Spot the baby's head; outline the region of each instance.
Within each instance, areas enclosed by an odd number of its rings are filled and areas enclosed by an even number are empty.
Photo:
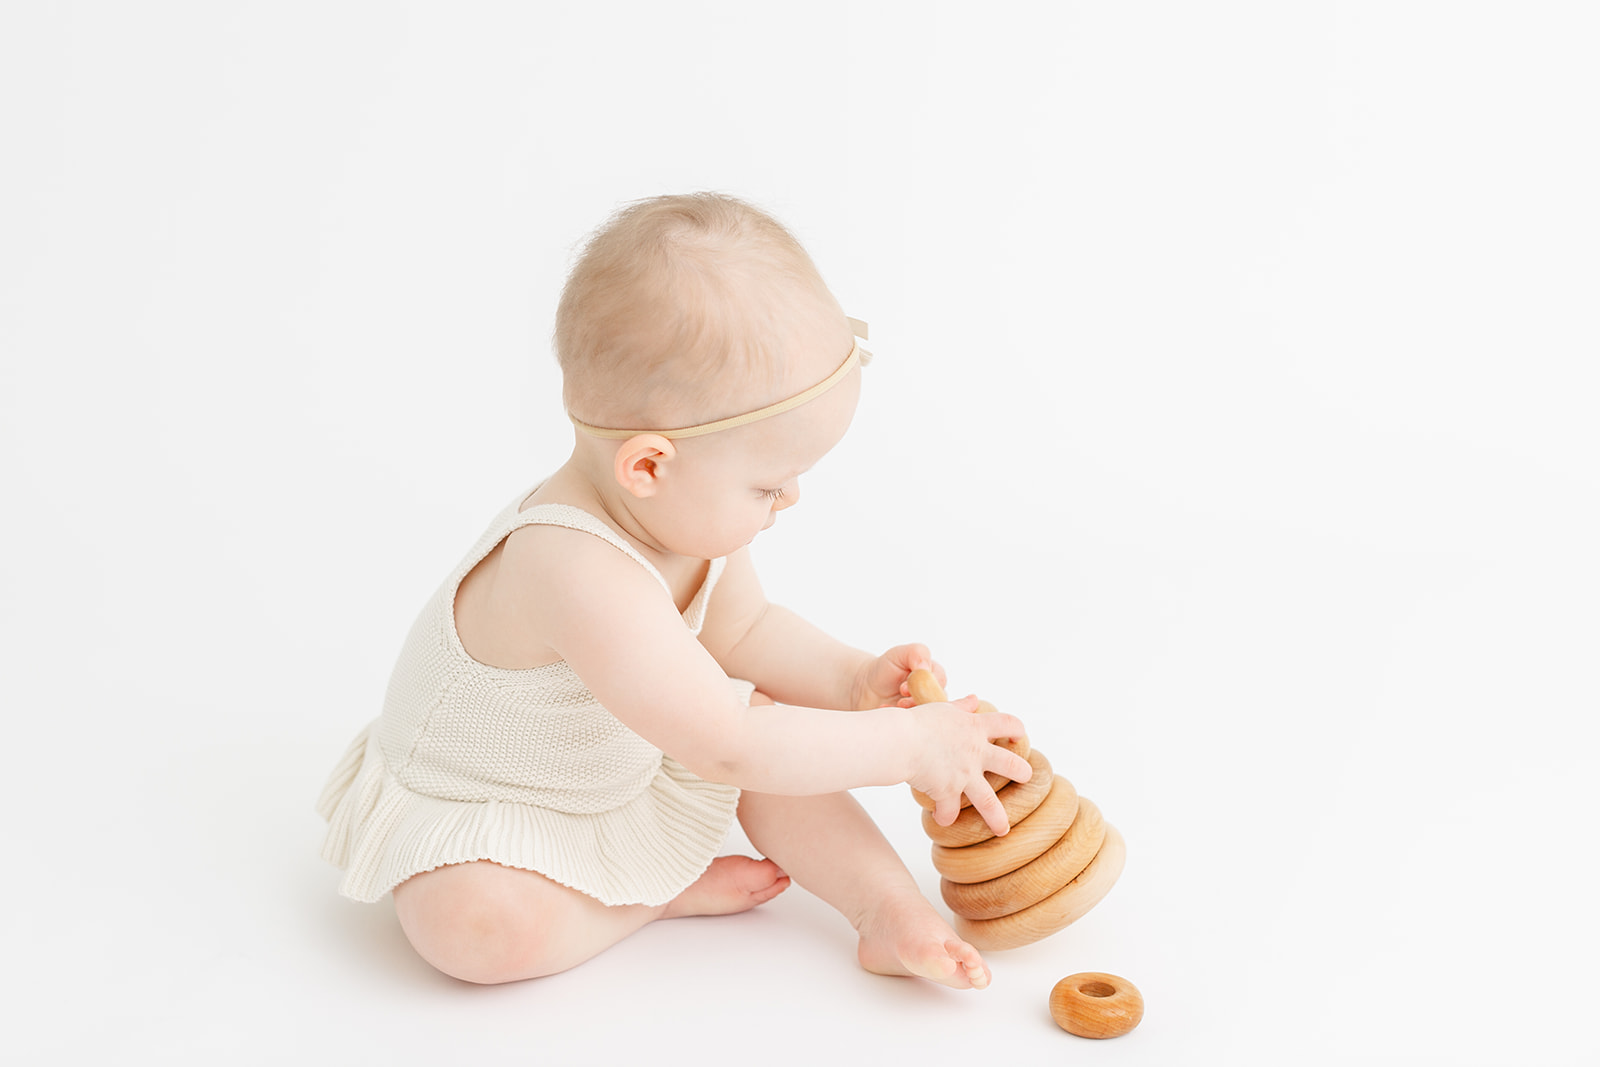
[[[614,516],[626,509],[628,530],[647,545],[682,555],[715,559],[746,544],[800,497],[798,479],[838,443],[851,421],[860,387],[854,330],[799,243],[771,217],[732,197],[706,193],[638,201],[619,211],[590,240],[568,280],[557,314],[555,346],[564,374],[564,399],[579,432],[574,456]]]
[[[618,211],[591,237],[568,278],[557,313],[554,342],[564,381],[564,401],[573,418],[594,426],[667,429],[704,423],[756,409],[809,387],[833,369],[851,349],[851,329],[805,250],[779,222],[743,201],[713,192],[637,200]]]

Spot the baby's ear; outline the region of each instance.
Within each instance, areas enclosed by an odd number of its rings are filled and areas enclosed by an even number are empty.
[[[614,463],[614,473],[619,485],[634,496],[642,498],[654,495],[658,488],[662,474],[661,464],[675,457],[676,449],[671,440],[658,434],[639,434],[625,440],[618,448]]]

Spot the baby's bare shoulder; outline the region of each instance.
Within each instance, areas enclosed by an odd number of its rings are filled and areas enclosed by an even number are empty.
[[[545,595],[579,591],[596,584],[609,586],[620,583],[623,587],[638,586],[646,590],[659,589],[659,585],[646,569],[615,546],[591,533],[560,526],[532,524],[512,532],[501,545],[501,564],[505,579],[520,590]]]
[[[506,669],[529,669],[562,660],[557,648],[575,627],[603,627],[611,615],[637,609],[637,602],[659,588],[643,567],[593,534],[556,526],[530,525],[513,532],[485,556],[463,579],[456,593],[454,616],[458,635],[469,655],[485,665]]]

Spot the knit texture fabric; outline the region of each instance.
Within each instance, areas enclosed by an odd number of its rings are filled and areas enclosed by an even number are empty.
[[[333,772],[317,805],[329,825],[322,856],[346,870],[339,892],[358,901],[376,901],[404,879],[443,865],[483,859],[538,872],[610,905],[669,902],[700,875],[719,851],[736,814],[739,789],[702,780],[633,732],[599,703],[565,662],[518,670],[490,667],[470,658],[457,635],[452,608],[463,577],[510,532],[529,524],[557,525],[598,535],[644,566],[671,593],[660,573],[612,529],[588,513],[566,505],[538,505],[518,513],[524,492],[503,511],[431,598],[411,630],[390,679],[381,717],[357,737]],[[725,560],[716,559],[682,618],[697,635]],[[730,678],[735,693],[747,704],[754,686]]]

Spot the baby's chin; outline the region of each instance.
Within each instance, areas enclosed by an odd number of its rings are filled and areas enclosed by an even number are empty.
[[[760,537],[765,531],[771,529],[775,522],[775,516],[761,529],[750,535],[738,548],[742,548],[747,547]]]
[[[685,544],[680,547],[665,546],[676,555],[693,559],[701,559],[708,560],[727,557],[751,545],[761,531],[757,532],[740,541],[718,542],[714,543],[709,540],[699,542],[693,545]]]

